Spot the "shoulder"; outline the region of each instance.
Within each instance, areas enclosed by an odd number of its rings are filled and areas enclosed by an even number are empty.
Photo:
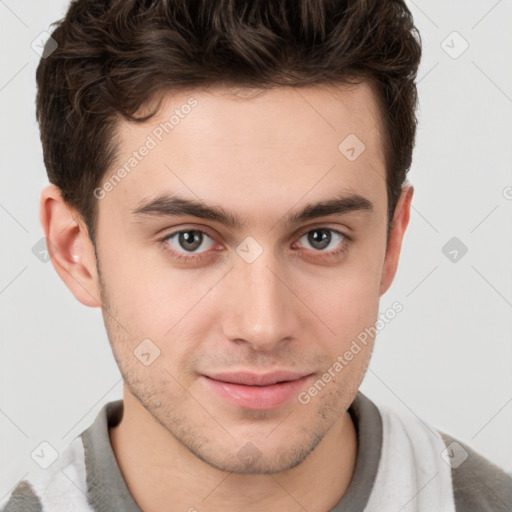
[[[40,500],[34,491],[31,484],[28,481],[24,480],[17,484],[17,486],[11,491],[7,497],[7,502],[1,510],[1,512],[42,512],[42,505]]]
[[[383,428],[383,440],[381,462],[381,494],[393,494],[395,488],[400,485],[404,488],[416,488],[418,493],[416,500],[421,503],[417,510],[448,510],[456,512],[512,512],[512,476],[467,445],[424,420],[411,412],[397,411],[385,406],[379,405]],[[432,503],[443,504],[432,508]]]
[[[480,512],[489,511],[495,512],[512,510],[512,477],[499,467],[464,443],[443,432],[439,432],[446,446],[445,459],[450,463],[454,496],[457,512],[469,512],[476,511]]]
[[[93,502],[100,503],[102,510],[117,509],[104,504],[104,494],[113,494],[116,486],[126,488],[121,473],[117,465],[110,445],[108,428],[119,422],[123,412],[123,400],[117,400],[105,404],[98,413],[93,423],[69,444],[46,469],[38,468],[32,471],[10,491],[0,502],[0,512],[83,512],[94,512]],[[118,475],[114,485],[112,474]],[[129,510],[138,510],[135,506]],[[125,510],[129,508],[119,508]]]
[[[0,504],[0,512],[49,512],[65,510],[76,512],[91,512],[86,495],[86,484],[84,460],[84,452],[81,435],[79,436],[60,454],[55,462],[47,468],[31,472],[27,478],[20,481],[9,493]]]

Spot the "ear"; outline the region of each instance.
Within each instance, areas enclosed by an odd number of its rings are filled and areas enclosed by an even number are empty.
[[[394,215],[386,250],[386,254],[381,279],[380,290],[379,295],[383,295],[389,288],[393,280],[397,270],[403,237],[409,222],[411,202],[414,190],[412,185],[408,185],[402,188],[402,192],[394,212]]]
[[[54,267],[62,280],[80,302],[91,307],[101,307],[99,282],[96,264],[96,255],[85,224],[78,212],[65,202],[58,187],[52,184],[42,190],[40,200],[40,219],[47,241],[47,248]]]

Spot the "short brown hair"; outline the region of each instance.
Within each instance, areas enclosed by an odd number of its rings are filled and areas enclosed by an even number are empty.
[[[50,182],[59,187],[65,201],[82,215],[94,244],[97,204],[93,191],[99,185],[116,158],[116,126],[120,116],[134,122],[145,122],[154,112],[141,118],[135,115],[158,91],[228,84],[234,86],[263,89],[276,86],[331,85],[366,79],[373,86],[382,115],[388,206],[388,236],[392,217],[411,163],[416,131],[417,91],[415,81],[421,55],[421,39],[408,9],[403,0],[102,0],[73,0],[63,20],[57,22],[52,37],[59,45],[49,56],[41,58],[36,75],[38,90],[36,104],[45,164]]]

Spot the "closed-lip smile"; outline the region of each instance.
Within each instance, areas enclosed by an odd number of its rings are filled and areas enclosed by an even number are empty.
[[[218,373],[210,374],[205,376],[211,379],[222,382],[252,386],[265,386],[283,382],[294,381],[311,374],[308,372],[296,372],[284,370],[278,370],[269,373],[261,374],[246,372]]]
[[[256,410],[262,410],[275,409],[290,401],[294,396],[298,396],[301,389],[312,376],[312,372],[301,372],[286,370],[276,370],[268,373],[255,373],[242,371],[230,372],[210,373],[201,377],[208,390],[213,392],[227,402],[240,408]]]

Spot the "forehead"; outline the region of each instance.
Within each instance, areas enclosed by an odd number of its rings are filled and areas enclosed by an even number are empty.
[[[127,214],[147,198],[174,193],[211,203],[230,205],[244,216],[250,217],[258,213],[250,207],[263,202],[267,205],[259,213],[268,217],[275,206],[277,216],[302,200],[325,199],[330,191],[345,189],[372,198],[372,202],[385,208],[385,167],[380,116],[373,90],[367,82],[356,85],[332,87],[279,87],[268,90],[217,88],[174,91],[163,95],[159,110],[149,121],[139,124],[120,122],[118,134],[120,143],[117,161],[105,176],[104,184],[123,167],[122,178],[111,187],[102,208],[110,204]]]
[[[230,87],[219,87],[171,92],[162,95],[159,111],[147,126],[135,125],[124,122],[119,127],[122,134],[129,135],[125,142],[132,142],[132,135],[145,134],[153,124],[157,138],[168,138],[170,127],[176,141],[182,135],[180,142],[195,143],[212,147],[218,145],[228,146],[235,152],[238,147],[248,153],[252,148],[270,148],[284,145],[304,149],[318,148],[313,152],[317,155],[324,150],[329,151],[348,135],[356,135],[369,149],[382,150],[381,131],[382,122],[374,90],[367,81],[356,85],[321,85],[297,88],[281,86],[266,90]],[[180,150],[177,143],[175,149]]]

